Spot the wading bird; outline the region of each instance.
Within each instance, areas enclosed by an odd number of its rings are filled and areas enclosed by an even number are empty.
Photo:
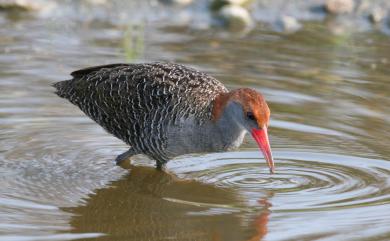
[[[138,154],[145,154],[156,161],[157,168],[162,168],[167,161],[177,156],[194,153],[216,152],[230,150],[238,147],[242,144],[245,134],[249,132],[257,142],[266,160],[271,172],[275,171],[267,131],[269,121],[270,111],[263,96],[255,90],[247,88],[241,88],[228,91],[224,85],[214,78],[206,74],[182,65],[170,63],[152,63],[148,64],[115,64],[86,68],[71,73],[72,79],[54,83],[57,95],[66,99],[78,107],[87,115],[109,132],[129,145],[129,150],[119,155],[115,160],[118,165],[132,156]]]

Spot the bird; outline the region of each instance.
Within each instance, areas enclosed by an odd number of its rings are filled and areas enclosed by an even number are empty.
[[[72,79],[62,81],[54,83],[55,92],[58,96],[66,99],[81,109],[84,113],[107,131],[129,145],[129,149],[116,157],[116,164],[120,165],[134,155],[143,154],[156,161],[156,168],[161,170],[170,159],[186,154],[220,152],[232,150],[238,148],[242,143],[246,134],[250,133],[258,145],[268,165],[270,172],[274,173],[275,168],[268,136],[268,130],[270,118],[270,110],[263,95],[251,88],[240,88],[229,90],[217,79],[205,73],[181,64],[166,62],[153,62],[151,63],[123,63],[95,66],[78,70],[71,73]]]

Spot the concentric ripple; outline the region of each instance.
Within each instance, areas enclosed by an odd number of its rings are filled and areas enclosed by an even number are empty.
[[[253,199],[261,193],[267,193],[277,200],[283,200],[281,205],[276,208],[283,211],[292,210],[306,210],[337,209],[350,207],[380,205],[390,203],[390,161],[379,160],[333,154],[290,151],[276,151],[276,174],[270,174],[263,160],[259,158],[259,152],[239,152],[214,155],[210,155],[200,161],[196,160],[190,161],[190,166],[183,167],[173,164],[172,168],[181,175],[217,185],[223,187],[227,187],[241,192],[248,196],[247,199]]]

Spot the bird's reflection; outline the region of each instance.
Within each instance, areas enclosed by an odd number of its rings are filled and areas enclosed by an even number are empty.
[[[102,233],[107,235],[96,239],[100,240],[176,240],[180,241],[191,240],[251,240],[261,240],[266,233],[269,211],[263,209],[254,222],[254,227],[249,227],[242,221],[243,211],[234,205],[240,202],[239,195],[233,191],[195,181],[179,181],[170,174],[148,167],[132,166],[128,175],[121,179],[112,183],[111,187],[99,190],[87,200],[85,205],[73,208],[66,208],[67,212],[74,214],[71,220],[72,232],[79,233]],[[254,214],[246,213],[250,216]]]
[[[270,212],[269,208],[272,206],[266,198],[259,200],[259,204],[263,206],[263,209],[258,216],[254,218],[253,224],[254,230],[255,228],[255,234],[247,241],[258,241],[263,239],[267,233],[268,232],[267,225],[269,220]]]

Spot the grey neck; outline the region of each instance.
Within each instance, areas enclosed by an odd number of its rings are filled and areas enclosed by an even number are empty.
[[[220,135],[220,139],[224,142],[225,145],[223,150],[236,148],[240,146],[242,142],[244,137],[247,132],[242,124],[243,114],[242,106],[237,103],[231,101],[226,107],[219,120],[215,124],[219,131]]]

